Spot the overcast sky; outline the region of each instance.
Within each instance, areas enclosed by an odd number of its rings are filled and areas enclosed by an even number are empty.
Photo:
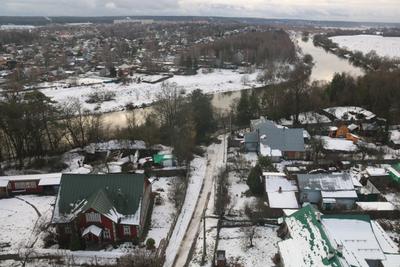
[[[58,15],[77,16],[148,15],[189,15],[212,16],[230,16],[272,18],[285,18],[319,20],[340,20],[365,21],[400,22],[400,0],[0,0],[0,15],[7,15],[11,16],[22,15],[54,16]]]

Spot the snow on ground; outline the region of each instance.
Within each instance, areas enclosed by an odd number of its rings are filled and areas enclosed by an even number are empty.
[[[195,209],[198,197],[200,193],[205,175],[207,162],[205,158],[196,157],[191,163],[191,172],[188,185],[184,203],[182,209],[180,213],[173,232],[166,250],[166,260],[164,266],[172,266],[174,260],[177,254],[181,243],[183,239]]]
[[[311,124],[324,123],[328,123],[332,121],[327,117],[316,112],[305,112],[299,114],[299,120],[300,124]],[[280,120],[280,124],[283,125],[293,125],[294,120],[294,116],[293,115],[289,118],[291,119],[284,119],[286,118]]]
[[[145,83],[138,83],[134,82],[128,85],[111,83],[88,86],[65,87],[59,86],[42,89],[40,91],[54,100],[60,102],[68,101],[71,96],[79,98],[86,108],[92,111],[96,109],[102,112],[107,112],[112,111],[123,110],[127,104],[132,104],[135,106],[140,106],[143,104],[150,104],[154,102],[161,90],[162,83],[153,84]],[[251,88],[255,86],[262,86],[256,80],[258,72],[250,74],[242,74],[237,71],[229,70],[216,69],[213,73],[205,74],[200,69],[198,74],[190,76],[177,75],[167,80],[170,83],[176,83],[183,93],[188,94],[196,89],[200,89],[205,93],[210,94],[218,92],[223,92],[234,91]],[[100,109],[97,103],[90,104],[85,102],[90,94],[95,92],[112,92],[116,94],[113,100],[101,103]],[[242,76],[248,75],[250,81],[245,85],[242,84]],[[132,77],[135,79],[135,75]]]
[[[231,200],[229,207],[228,205],[229,213],[232,214],[238,215],[240,216],[244,216],[244,209],[247,203],[249,205],[257,200],[255,199],[257,198],[250,196],[252,197],[248,197],[244,194],[249,190],[249,188],[244,179],[238,174],[230,171],[229,176],[229,184],[230,182],[229,193]]]
[[[161,239],[166,238],[172,224],[175,209],[173,204],[169,198],[168,194],[171,189],[171,184],[176,177],[160,177],[152,183],[152,191],[156,192],[160,195],[161,199],[161,205],[154,205],[151,220],[151,225],[147,237],[155,240],[157,247]]]
[[[222,228],[220,234],[220,238],[218,246],[218,250],[225,250],[227,261],[231,264],[238,263],[242,266],[262,267],[267,266],[274,266],[272,259],[278,251],[277,243],[281,240],[277,235],[277,227],[273,226],[267,226],[261,227],[255,227],[255,234],[253,242],[254,247],[248,248],[249,240],[242,228]]]
[[[53,207],[51,205],[55,200],[55,196],[47,196],[25,195],[18,198],[0,199],[0,243],[9,243],[11,247],[0,249],[0,252],[14,252],[21,246],[31,245],[34,241],[39,233],[36,232],[35,225],[39,218],[39,216],[33,207],[22,200],[24,200],[35,206],[41,214],[41,218],[40,222],[50,222],[51,215]]]
[[[375,35],[353,35],[349,36],[338,36],[330,37],[331,40],[336,43],[341,47],[346,48],[352,51],[360,51],[365,54],[373,50],[375,50],[379,56],[398,57],[400,57],[400,37],[386,37]]]
[[[213,218],[206,218],[206,250],[205,265],[201,265],[202,254],[203,250],[203,245],[204,235],[203,228],[202,226],[198,237],[196,241],[196,246],[194,250],[192,258],[189,264],[189,267],[198,267],[203,266],[203,267],[207,266],[211,267],[211,264],[213,256],[215,244],[217,233],[217,226],[218,220]]]

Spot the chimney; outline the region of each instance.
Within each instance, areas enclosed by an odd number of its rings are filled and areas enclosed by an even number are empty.
[[[316,212],[317,221],[320,222],[321,222],[321,212]]]
[[[282,193],[282,187],[280,185],[278,192],[281,193]]]
[[[341,255],[343,254],[343,244],[341,243],[339,244],[338,242],[337,247],[337,253]]]

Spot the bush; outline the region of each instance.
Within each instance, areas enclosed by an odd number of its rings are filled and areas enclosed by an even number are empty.
[[[149,250],[153,250],[155,247],[155,240],[151,238],[148,238],[146,241],[146,248]]]
[[[262,170],[259,164],[256,165],[256,166],[252,168],[249,174],[246,182],[249,187],[250,191],[255,195],[262,195],[263,191],[262,181],[261,178],[262,174]]]
[[[88,100],[87,98],[86,103],[98,103],[110,101],[114,100],[116,94],[114,92],[106,91],[97,91],[88,95]]]
[[[69,245],[69,249],[72,251],[76,251],[82,249],[82,246],[81,241],[79,237],[75,231],[72,232],[74,233],[72,233]]]

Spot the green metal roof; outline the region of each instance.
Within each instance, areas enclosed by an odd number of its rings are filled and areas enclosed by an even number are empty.
[[[106,213],[114,207],[121,215],[127,215],[134,214],[138,208],[143,193],[144,181],[144,174],[63,174],[61,178],[61,183],[58,202],[59,214],[67,214],[78,208],[85,210],[92,208],[101,213]]]
[[[299,221],[303,226],[303,231],[307,231],[311,233],[310,234],[311,240],[309,240],[310,248],[312,250],[317,249],[321,249],[313,247],[315,246],[314,238],[316,238],[312,233],[310,226],[310,222],[316,227],[317,227],[324,242],[326,246],[324,249],[327,253],[330,251],[335,251],[322,225],[318,220],[316,214],[317,211],[310,205],[306,205],[306,206],[287,217],[292,217]],[[331,259],[325,258],[321,260],[325,266],[336,266],[338,267],[342,265],[337,255],[336,255]]]
[[[388,169],[389,173],[389,175],[395,182],[400,183],[400,174],[399,176],[400,170],[400,163],[399,163],[392,165],[391,168]]]

